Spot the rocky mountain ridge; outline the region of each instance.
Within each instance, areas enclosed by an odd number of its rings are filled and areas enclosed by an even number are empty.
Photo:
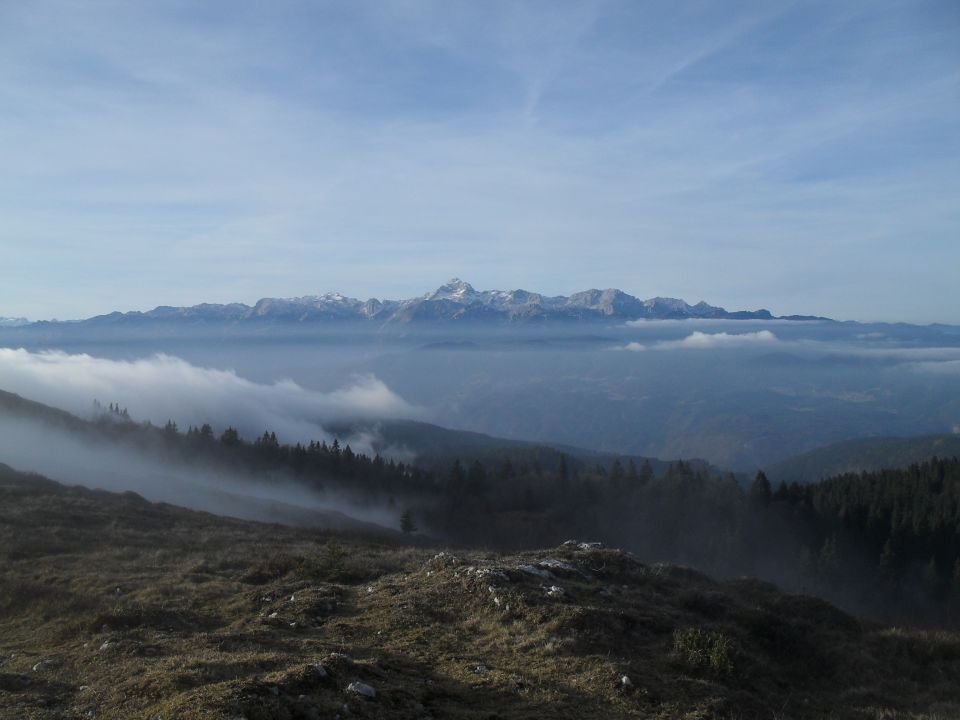
[[[478,291],[467,282],[454,278],[437,289],[418,297],[402,300],[376,299],[361,300],[333,292],[317,295],[287,298],[263,298],[251,306],[242,303],[216,304],[205,303],[187,307],[160,306],[147,312],[115,312],[78,321],[84,323],[102,325],[161,322],[220,323],[284,322],[303,323],[330,321],[371,321],[384,325],[443,321],[520,323],[556,321],[584,321],[688,319],[775,319],[768,310],[732,311],[700,301],[692,306],[682,299],[657,297],[642,300],[618,289],[592,289],[566,296],[548,296],[524,290],[501,291],[497,290]]]

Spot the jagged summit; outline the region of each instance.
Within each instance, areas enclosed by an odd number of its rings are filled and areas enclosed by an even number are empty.
[[[461,302],[467,301],[476,297],[477,293],[471,284],[455,277],[453,278],[433,292],[424,296],[430,299],[449,299]]]
[[[643,300],[616,288],[586,290],[567,296],[547,296],[521,289],[479,291],[467,281],[454,277],[433,291],[417,297],[401,300],[377,299],[360,300],[335,292],[286,298],[262,298],[251,307],[242,303],[220,304],[204,304],[188,307],[161,306],[146,312],[116,312],[79,322],[106,324],[160,321],[199,324],[265,322],[374,321],[384,325],[448,321],[498,323],[616,321],[672,319],[773,319],[768,310],[732,311],[700,301],[695,306],[676,298],[656,297]]]

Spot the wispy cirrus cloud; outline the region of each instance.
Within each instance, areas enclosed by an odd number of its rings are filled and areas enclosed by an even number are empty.
[[[1,315],[44,318],[207,301],[245,301],[337,289],[356,296],[409,296],[470,267],[470,279],[482,287],[526,287],[552,294],[616,285],[641,296],[672,295],[724,304],[839,317],[957,321],[958,289],[949,268],[960,265],[955,212],[960,148],[951,122],[960,110],[956,11],[947,4],[870,3],[858,7],[756,2],[691,6],[667,2],[497,3],[402,2],[323,4],[284,0],[269,7],[244,0],[195,8],[180,4],[8,3],[0,12],[0,214],[0,245],[6,270]]]

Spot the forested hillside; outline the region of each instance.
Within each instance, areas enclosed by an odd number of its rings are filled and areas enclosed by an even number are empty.
[[[960,623],[960,460],[935,458],[908,468],[838,476],[816,484],[780,483],[774,487],[761,472],[747,489],[731,475],[721,475],[700,464],[676,461],[659,466],[624,458],[591,465],[560,452],[507,453],[501,460],[486,455],[486,462],[453,460],[446,469],[423,469],[416,464],[359,453],[339,440],[284,444],[269,430],[250,442],[229,427],[217,436],[208,424],[181,432],[172,422],[163,427],[131,422],[124,409],[110,403],[95,422],[86,422],[38,404],[7,399],[6,406],[83,435],[89,441],[124,445],[172,464],[215,469],[222,473],[256,477],[260,483],[291,483],[365,507],[379,507],[394,527],[462,544],[510,551],[556,545],[570,537],[588,537],[633,551],[644,561],[682,563],[721,577],[754,576],[834,600],[849,609],[880,618],[931,623]]]

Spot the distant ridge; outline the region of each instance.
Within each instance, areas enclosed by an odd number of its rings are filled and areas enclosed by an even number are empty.
[[[824,478],[849,473],[867,472],[893,468],[906,468],[912,464],[926,461],[935,456],[943,458],[960,457],[960,434],[932,434],[910,437],[872,437],[847,440],[811,450],[787,459],[765,469],[765,473],[772,482],[801,483],[816,482]]]
[[[187,307],[160,306],[147,312],[115,312],[75,322],[102,326],[151,323],[232,324],[265,322],[308,323],[328,321],[360,321],[388,325],[431,322],[523,323],[584,321],[690,319],[777,320],[767,309],[731,311],[701,301],[692,306],[681,299],[658,297],[642,300],[617,289],[591,289],[568,296],[548,296],[523,290],[502,291],[498,290],[477,291],[467,282],[454,278],[442,286],[421,296],[405,300],[355,299],[336,293],[289,298],[264,298],[252,306],[240,303],[222,304],[203,304]],[[791,316],[783,319],[812,319],[808,316]]]

